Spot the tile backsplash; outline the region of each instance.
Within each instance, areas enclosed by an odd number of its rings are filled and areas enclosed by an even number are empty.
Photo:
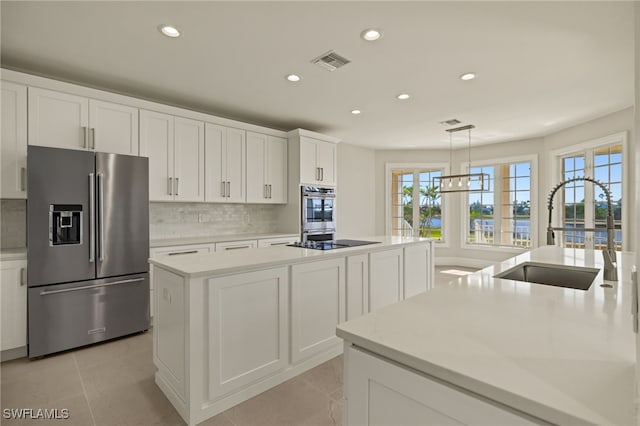
[[[152,202],[150,206],[150,239],[157,239],[187,237],[210,236],[252,233],[261,233],[278,232],[277,225],[277,216],[281,207],[272,205],[230,204],[178,203],[166,203]]]
[[[0,202],[0,249],[5,249],[22,248],[26,247],[26,200],[2,199]]]

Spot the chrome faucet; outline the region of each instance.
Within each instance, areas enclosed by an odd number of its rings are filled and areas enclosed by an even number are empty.
[[[569,231],[576,231],[578,230],[590,232],[596,232],[597,228],[576,228],[552,227],[552,221],[553,199],[556,193],[560,188],[569,183],[579,181],[587,181],[597,185],[603,190],[606,195],[607,203],[607,219],[606,223],[607,239],[607,247],[602,251],[604,262],[604,279],[611,281],[618,281],[617,270],[617,264],[614,237],[615,229],[614,224],[613,207],[611,199],[611,193],[605,185],[595,179],[588,177],[575,177],[566,180],[555,186],[549,195],[548,206],[547,245],[555,245],[555,237],[554,230]]]

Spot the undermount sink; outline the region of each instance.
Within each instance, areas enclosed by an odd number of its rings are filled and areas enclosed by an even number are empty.
[[[592,284],[600,269],[583,267],[559,265],[530,262],[525,262],[493,276],[499,278],[562,287],[584,290],[588,290]]]

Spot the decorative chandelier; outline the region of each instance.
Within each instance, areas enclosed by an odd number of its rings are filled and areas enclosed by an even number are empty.
[[[490,175],[484,173],[471,173],[452,175],[452,155],[453,151],[452,142],[452,133],[461,131],[468,130],[468,157],[469,171],[471,168],[471,129],[475,128],[474,124],[445,130],[449,132],[450,146],[449,174],[432,178],[432,185],[441,193],[466,192],[481,192],[489,190]]]

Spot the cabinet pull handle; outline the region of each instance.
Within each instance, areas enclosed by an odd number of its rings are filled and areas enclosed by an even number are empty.
[[[225,250],[231,250],[242,249],[246,249],[251,247],[250,245],[246,245],[244,246],[240,246],[226,247]]]
[[[20,189],[22,192],[26,191],[26,167],[21,167],[20,174]]]
[[[26,268],[25,269],[24,267],[20,269],[20,286],[24,286],[26,282],[25,276]]]
[[[316,167],[316,180],[319,181],[320,179],[320,168]]]
[[[221,181],[221,197],[225,197],[226,196],[225,187],[225,182],[223,181]]]
[[[227,181],[226,184],[226,197],[230,197],[230,181]]]
[[[173,195],[173,179],[172,177],[168,177],[168,195]]]
[[[272,186],[270,183],[268,186],[268,198],[271,199],[272,197]]]
[[[265,183],[263,186],[263,198],[267,198],[267,186]]]
[[[321,177],[320,180],[323,181],[324,181],[324,169],[322,168],[320,168]]]
[[[85,126],[82,127],[83,132],[83,136],[82,145],[83,148],[87,148],[87,140],[88,136],[87,127]]]
[[[96,146],[95,139],[95,128],[90,128],[89,131],[90,135],[91,149],[94,150],[95,150]]]
[[[169,256],[181,255],[188,254],[193,254],[198,253],[198,250],[189,250],[191,251],[177,252],[168,253]]]
[[[179,194],[179,177],[176,177],[175,180],[175,195],[178,196]]]

